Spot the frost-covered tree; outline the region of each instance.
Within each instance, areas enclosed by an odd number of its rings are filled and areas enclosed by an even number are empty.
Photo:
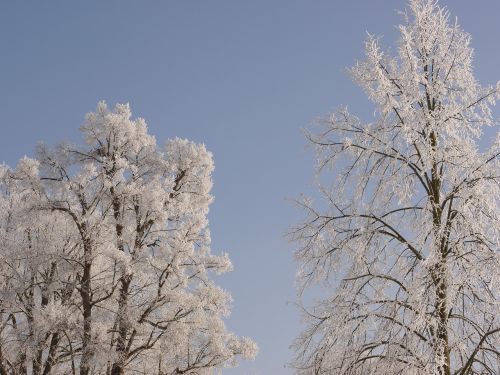
[[[85,146],[59,145],[54,150],[40,145],[37,160],[24,158],[14,170],[2,168],[1,261],[0,268],[2,329],[0,333],[0,374],[7,374],[143,374],[210,374],[215,369],[236,364],[237,357],[252,358],[256,353],[256,346],[251,340],[237,337],[226,330],[223,319],[229,312],[230,295],[211,281],[210,272],[222,273],[232,269],[227,254],[211,255],[207,215],[212,198],[210,194],[213,163],[211,154],[201,145],[180,139],[169,140],[163,148],[159,148],[154,137],[148,134],[144,119],[132,120],[129,105],[118,105],[111,111],[101,102],[95,113],[88,114],[81,130],[85,139]]]
[[[36,164],[24,158],[19,164],[15,174],[9,174],[8,168],[0,167],[1,192],[0,197],[0,241],[1,245],[0,264],[0,374],[49,374],[60,356],[66,355],[73,342],[67,338],[73,336],[78,325],[74,319],[79,313],[74,299],[76,282],[74,268],[67,260],[78,250],[71,226],[60,215],[48,215],[31,209],[40,197],[29,185],[22,184],[36,171]]]
[[[376,119],[366,124],[343,109],[323,121],[320,130],[309,133],[308,137],[317,150],[320,190],[327,208],[319,209],[309,198],[300,201],[307,218],[293,230],[292,237],[301,245],[295,254],[300,263],[299,280],[303,288],[312,284],[325,283],[334,292],[303,311],[307,327],[295,341],[295,365],[297,374],[435,374],[443,375],[498,374],[500,370],[500,260],[499,256],[500,224],[500,136],[484,140],[488,147],[480,147],[484,129],[497,125],[489,108],[499,99],[499,87],[482,87],[473,76],[470,38],[434,0],[412,0],[400,29],[400,37],[395,56],[382,51],[376,38],[369,36],[365,46],[366,58],[349,71],[376,106]]]

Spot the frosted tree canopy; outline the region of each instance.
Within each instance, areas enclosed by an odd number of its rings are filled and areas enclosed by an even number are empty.
[[[473,76],[470,36],[451,20],[448,12],[432,0],[412,0],[399,28],[400,37],[394,53],[385,52],[376,36],[369,36],[365,46],[365,59],[349,69],[354,81],[364,90],[375,106],[375,121],[366,124],[343,108],[327,118],[307,136],[316,149],[322,204],[315,204],[310,198],[299,201],[307,217],[293,230],[292,237],[299,246],[295,256],[300,263],[299,280],[302,289],[317,283],[332,285],[327,298],[304,310],[305,329],[294,344],[296,374],[437,374],[442,375],[497,374],[499,367],[500,326],[499,313],[500,260],[498,249],[500,237],[500,136],[489,141],[490,147],[483,151],[477,146],[485,128],[499,125],[492,117],[491,107],[499,97],[499,85],[482,87]]]
[[[87,115],[81,129],[84,145],[61,144],[52,149],[40,145],[35,159],[23,158],[14,170],[4,166],[0,170],[0,239],[2,246],[0,257],[0,374],[112,374],[212,374],[215,369],[236,365],[238,358],[253,358],[257,351],[256,344],[247,338],[238,337],[226,329],[223,318],[229,314],[230,295],[215,284],[209,275],[230,271],[232,266],[227,254],[215,255],[211,253],[207,214],[211,201],[213,159],[204,145],[176,138],[158,147],[155,137],[149,134],[144,119],[132,119],[129,106],[118,104],[112,111],[101,101],[96,111]]]

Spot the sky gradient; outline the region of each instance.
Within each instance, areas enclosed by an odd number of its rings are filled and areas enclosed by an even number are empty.
[[[65,140],[80,142],[78,129],[86,112],[94,110],[99,99],[113,106],[117,102],[129,102],[135,117],[144,117],[159,143],[177,136],[205,143],[215,158],[214,190],[215,201],[211,207],[210,220],[214,252],[228,251],[234,265],[234,271],[215,280],[234,295],[233,312],[226,324],[237,334],[252,337],[260,346],[260,354],[254,362],[244,362],[236,369],[224,370],[223,375],[280,375],[293,373],[285,365],[291,358],[289,346],[300,329],[294,282],[293,244],[288,243],[283,234],[302,216],[289,200],[313,190],[313,157],[300,131],[321,116],[344,104],[368,121],[374,109],[344,71],[361,57],[366,32],[384,36],[384,45],[394,48],[400,16],[395,11],[404,9],[406,1],[327,1],[265,0],[241,1],[135,1],[123,0],[70,2],[62,1],[4,1],[0,3],[0,130],[0,160],[12,166],[25,154],[32,155],[37,141],[53,144]],[[440,3],[448,6],[463,28],[472,35],[472,45],[476,50],[475,71],[481,83],[494,83],[500,76],[499,22],[500,1],[447,0]]]

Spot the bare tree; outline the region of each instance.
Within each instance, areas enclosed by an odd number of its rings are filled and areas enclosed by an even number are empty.
[[[370,35],[365,46],[366,60],[355,65],[349,72],[376,105],[377,118],[371,123],[364,123],[343,108],[322,122],[322,130],[307,134],[317,151],[320,191],[328,209],[318,210],[310,198],[300,202],[307,215],[305,220],[294,229],[292,236],[301,246],[295,253],[300,265],[299,279],[303,288],[321,281],[332,287],[333,293],[303,312],[307,327],[295,341],[295,364],[297,374],[425,374],[454,375],[499,373],[500,315],[499,295],[500,173],[500,136],[495,138],[488,149],[481,150],[478,143],[485,128],[496,125],[489,108],[499,98],[499,87],[481,87],[472,74],[472,50],[469,45],[470,37],[449,19],[449,14],[433,0],[411,0],[409,12],[403,14],[405,23],[399,27],[400,37],[395,57],[383,52],[377,39]],[[332,183],[327,180],[332,170],[336,173]]]

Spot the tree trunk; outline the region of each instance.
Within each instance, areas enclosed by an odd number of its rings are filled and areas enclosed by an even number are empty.
[[[83,319],[82,355],[80,365],[80,375],[88,375],[89,373],[91,360],[93,355],[91,349],[92,307],[91,284],[91,250],[89,240],[84,240],[84,268],[81,283],[80,294],[82,299]]]
[[[56,356],[56,352],[57,346],[59,342],[59,333],[55,332],[52,336],[49,348],[49,350],[43,373],[43,375],[49,375],[55,362]]]
[[[118,306],[118,314],[117,318],[118,322],[118,334],[116,346],[116,351],[118,355],[118,359],[113,363],[112,368],[111,375],[124,375],[124,370],[127,353],[126,352],[126,341],[129,329],[127,320],[128,300],[129,289],[133,275],[127,273],[127,269],[121,269],[122,274],[120,278],[120,288]],[[122,204],[117,196],[113,187],[111,187],[110,192],[112,196],[112,203],[115,222],[115,230],[117,238],[117,247],[121,252],[125,252],[122,236],[123,229],[122,220]]]
[[[129,287],[132,279],[132,275],[123,275],[120,280],[121,285],[119,297],[118,316],[118,334],[116,347],[116,351],[119,355],[118,360],[113,363],[111,375],[124,375],[124,369],[126,358],[126,340],[128,332],[127,312]]]
[[[432,203],[434,233],[434,246],[439,246],[439,261],[433,274],[433,279],[436,290],[436,299],[435,306],[438,318],[438,325],[436,335],[436,350],[439,360],[438,371],[438,375],[451,375],[450,350],[449,346],[448,333],[447,293],[447,285],[446,276],[447,268],[446,264],[447,250],[446,242],[441,240],[438,236],[439,231],[442,224],[442,209],[440,204],[441,176],[437,163],[434,159],[431,172],[432,177],[431,184],[431,194],[430,199]],[[437,137],[435,133],[431,131],[430,138],[431,149],[435,152],[437,145]],[[432,106],[428,109],[433,110]]]

